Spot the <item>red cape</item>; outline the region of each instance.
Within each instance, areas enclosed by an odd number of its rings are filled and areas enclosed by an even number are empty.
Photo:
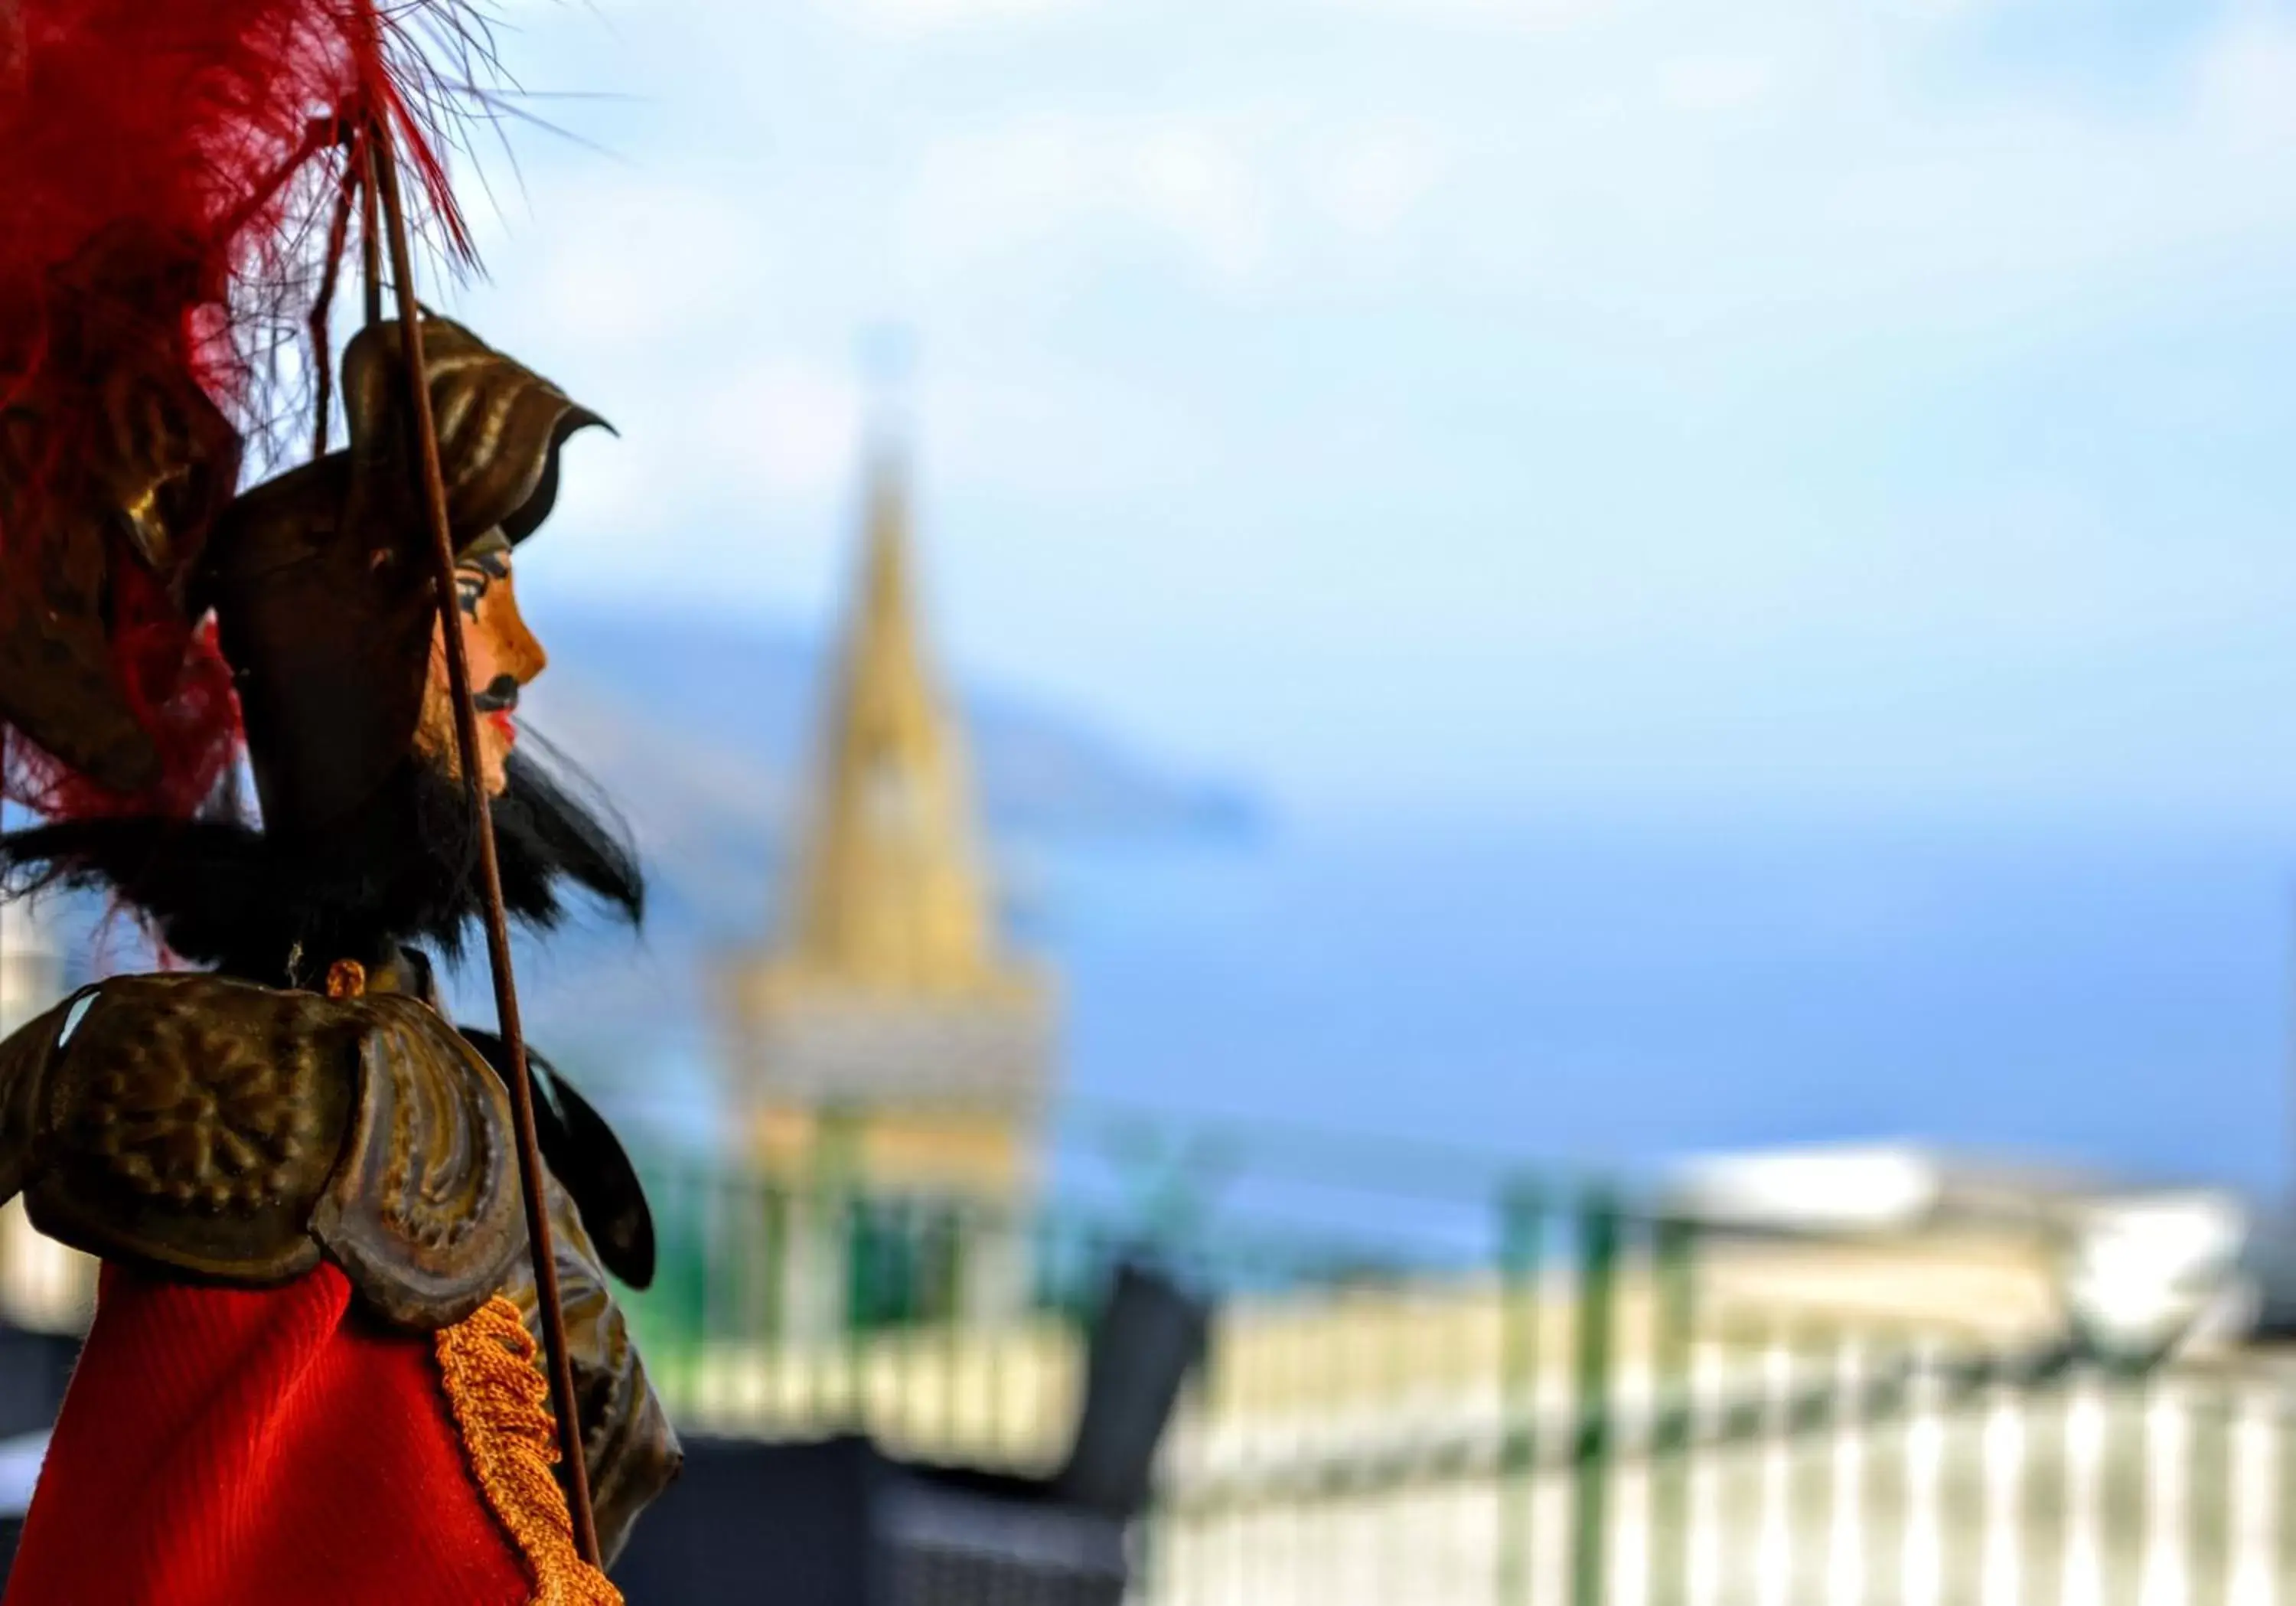
[[[341,1272],[327,1264],[286,1286],[259,1290],[183,1285],[105,1265],[96,1317],[53,1433],[4,1596],[4,1606],[521,1606],[537,1595],[526,1560],[474,1478],[430,1336],[390,1332],[359,1315]]]

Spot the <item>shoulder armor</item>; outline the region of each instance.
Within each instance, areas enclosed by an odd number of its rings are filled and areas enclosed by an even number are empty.
[[[284,1281],[332,1258],[369,1305],[395,1323],[430,1328],[463,1319],[499,1285],[524,1243],[505,1091],[448,1024],[416,1000],[388,995],[340,1001],[200,974],[119,977],[85,989],[0,1043],[0,1199],[21,1189],[34,1225],[87,1252],[218,1281],[258,1284]]]
[[[427,1004],[405,995],[381,994],[353,1001],[368,1020],[357,1050],[361,1096],[341,1164],[312,1212],[311,1232],[381,1314],[403,1325],[435,1328],[463,1320],[499,1287],[527,1243],[507,1093],[500,1080],[452,1026]]]

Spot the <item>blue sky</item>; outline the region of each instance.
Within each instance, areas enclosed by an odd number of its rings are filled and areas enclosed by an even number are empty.
[[[567,502],[524,572],[544,620],[560,600],[816,618],[840,583],[856,494],[861,332],[892,320],[918,334],[913,396],[933,615],[946,652],[974,674],[1088,708],[1154,752],[1257,779],[1295,812],[1509,820],[1540,814],[2162,823],[2204,830],[2296,816],[2296,6],[2004,0],[522,0],[509,8],[508,63],[548,117],[587,144],[520,131],[480,211],[492,279],[448,302],[616,421],[623,439],[579,445]]]

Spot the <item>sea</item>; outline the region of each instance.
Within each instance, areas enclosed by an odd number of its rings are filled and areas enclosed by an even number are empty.
[[[1267,1170],[1353,1191],[1353,1204],[1292,1200],[1302,1214],[1362,1225],[1402,1199],[1450,1194],[1477,1210],[1512,1176],[1656,1175],[1689,1157],[1786,1145],[1906,1141],[1980,1160],[2079,1168],[2138,1183],[2220,1183],[2266,1198],[2286,1191],[2296,1137],[2291,1049],[2296,981],[2296,831],[1972,827],[1419,826],[1371,823],[1154,838],[1007,844],[1003,866],[1012,940],[1052,967],[1060,995],[1056,1180],[1109,1179],[1128,1201],[1217,1197]],[[643,1074],[605,1076],[636,1119],[704,1144],[721,1132],[708,1034],[627,1057]],[[701,961],[655,950],[642,961],[666,974]]]
[[[1905,1138],[1964,1149],[2087,1162],[2132,1174],[2278,1188],[2292,1169],[2292,1000],[2296,998],[2296,830],[2285,837],[1966,830],[1625,831],[1559,828],[1547,832],[1363,830],[1076,855],[1049,873],[1032,935],[1066,980],[1069,1089],[1077,1098],[1463,1144],[1571,1163],[1640,1165],[1693,1152],[1791,1143]]]

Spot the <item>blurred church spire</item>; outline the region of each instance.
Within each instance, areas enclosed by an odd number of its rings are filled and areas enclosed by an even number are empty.
[[[774,1176],[810,1179],[832,1196],[903,1198],[971,1218],[985,1203],[1003,1215],[1033,1192],[1053,1070],[1053,997],[1047,976],[1000,941],[988,851],[975,812],[961,716],[931,663],[920,616],[907,428],[881,390],[866,451],[861,546],[817,727],[813,771],[789,855],[783,929],[732,976],[734,1099],[750,1154]],[[941,1297],[977,1311],[1019,1298],[1025,1270],[1006,1248],[963,1248],[951,1233]],[[792,1254],[863,1253],[865,1245],[832,1246],[850,1226],[833,1210],[804,1232],[792,1224]],[[831,1321],[836,1314],[815,1309],[797,1319],[800,1328]]]
[[[960,732],[926,660],[915,611],[909,493],[905,448],[881,438],[870,463],[865,548],[825,720],[785,958],[800,972],[869,990],[948,995],[994,982],[998,969],[970,803],[970,779]]]

